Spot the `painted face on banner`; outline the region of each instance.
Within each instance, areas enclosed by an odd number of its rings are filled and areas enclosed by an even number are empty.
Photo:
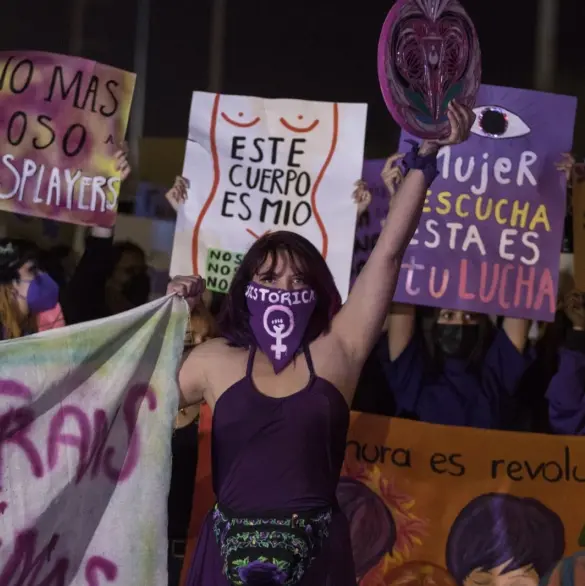
[[[381,88],[387,107],[398,124],[406,131],[420,138],[441,138],[449,133],[449,124],[446,112],[448,103],[454,99],[472,108],[480,85],[481,73],[481,55],[478,37],[472,22],[458,0],[398,0],[391,9],[383,26],[378,49],[378,74]]]
[[[264,287],[251,282],[246,289],[246,298],[250,316],[250,325],[258,346],[265,355],[270,359],[276,374],[282,371],[293,359],[301,346],[305,333],[316,305],[316,294],[312,289],[306,288],[295,290],[286,290]]]

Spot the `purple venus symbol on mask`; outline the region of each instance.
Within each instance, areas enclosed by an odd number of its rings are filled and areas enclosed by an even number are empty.
[[[269,347],[274,353],[276,360],[281,360],[282,356],[287,353],[287,345],[283,344],[283,340],[289,336],[294,329],[294,315],[290,308],[281,305],[274,305],[267,307],[263,317],[263,325],[266,332],[269,336],[275,339],[275,343]],[[288,327],[286,327],[286,321],[288,321]],[[277,316],[280,312],[281,317]]]

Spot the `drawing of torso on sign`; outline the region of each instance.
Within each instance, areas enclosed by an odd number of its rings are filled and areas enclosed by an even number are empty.
[[[355,204],[351,200],[353,184],[362,174],[366,105],[313,102],[297,100],[267,100],[260,98],[195,93],[192,101],[189,134],[183,173],[190,183],[189,198],[177,222],[171,272],[175,274],[198,273],[206,277],[211,290],[225,292],[243,255],[256,239],[269,231],[288,230],[301,234],[311,241],[325,257],[344,298],[348,290],[356,216]]]

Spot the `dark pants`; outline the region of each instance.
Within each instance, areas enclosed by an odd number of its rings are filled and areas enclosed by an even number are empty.
[[[169,575],[168,586],[179,586],[182,568],[184,560],[186,545],[186,540],[175,540],[169,539],[168,560],[168,573]]]

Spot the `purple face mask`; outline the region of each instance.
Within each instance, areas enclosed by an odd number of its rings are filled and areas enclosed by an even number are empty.
[[[30,282],[26,297],[26,301],[31,314],[39,314],[52,309],[56,306],[59,300],[59,288],[56,282],[46,273],[40,273],[31,280],[22,282]]]
[[[246,298],[250,315],[249,322],[258,346],[268,357],[271,361],[276,375],[280,372],[291,362],[300,347],[311,317],[316,305],[316,295],[314,291],[308,288],[290,291],[272,288],[263,287],[255,283],[249,283],[246,292]]]

